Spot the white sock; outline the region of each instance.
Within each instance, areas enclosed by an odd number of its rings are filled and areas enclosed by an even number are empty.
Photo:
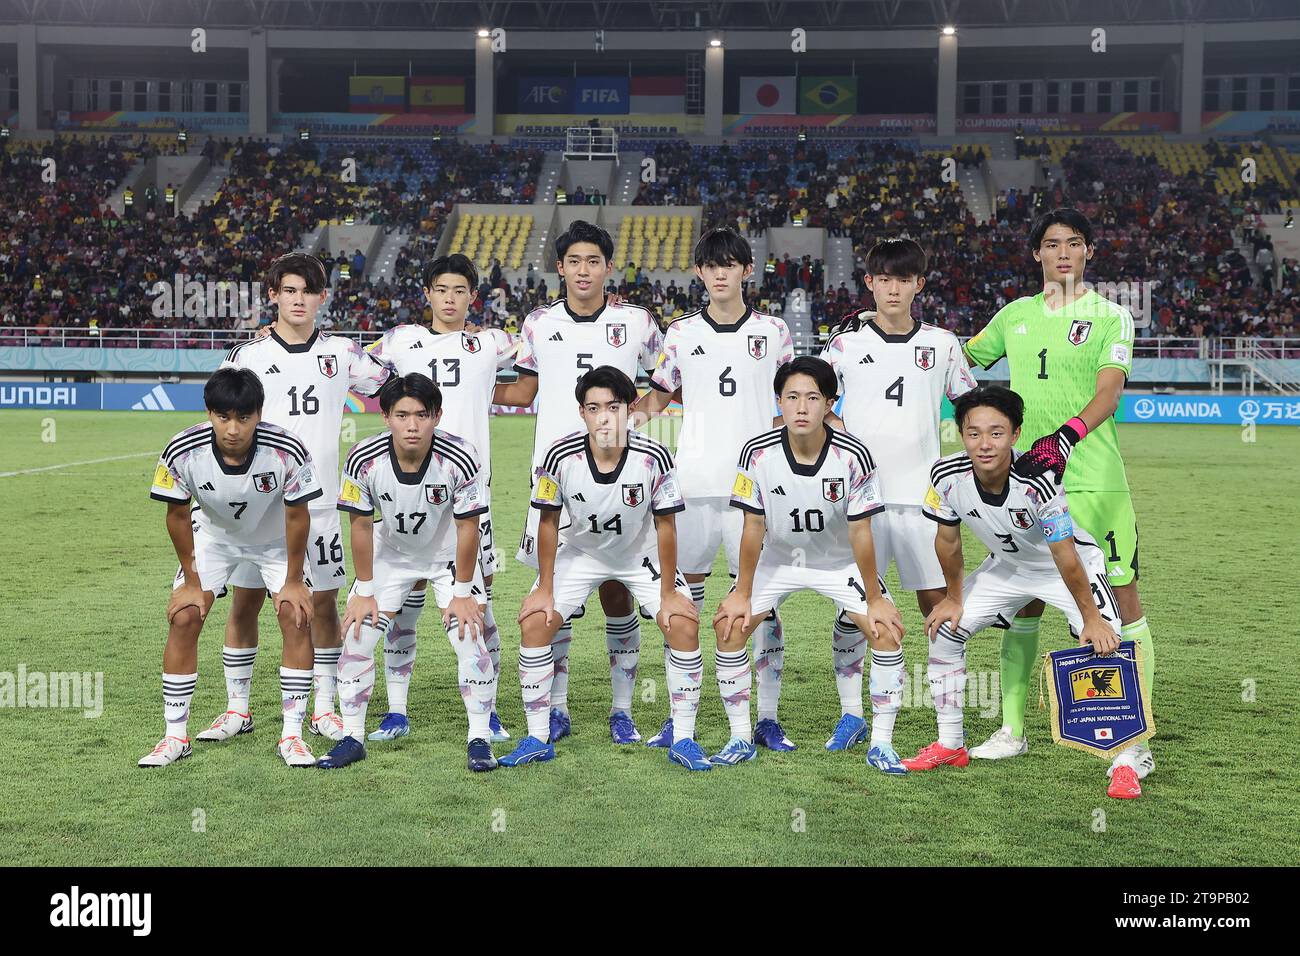
[[[695,728],[701,693],[702,677],[702,655],[698,649],[694,651],[674,651],[670,649],[668,678],[670,693],[670,715],[673,721],[673,737],[675,742],[694,738]]]
[[[970,635],[961,628],[954,632],[948,623],[940,627],[936,638],[930,645],[928,664],[928,680],[936,711],[939,743],[946,748],[955,749],[964,746],[963,712],[965,687],[967,678],[965,641]]]
[[[568,714],[567,697],[569,681],[569,658],[572,635],[572,624],[567,620],[560,628],[552,642],[551,649],[553,660],[553,681],[549,695],[551,708]],[[537,739],[546,740],[545,735]]]
[[[494,618],[491,586],[486,586],[486,605],[484,611],[484,644],[492,665],[493,674],[497,681],[494,685],[494,694],[491,704],[491,712],[496,713],[496,690],[499,685],[500,663],[500,633]]]
[[[351,633],[345,640],[342,654],[339,659],[337,676],[340,707],[345,735],[364,742],[366,713],[375,683],[374,652],[393,621],[381,613],[378,626],[365,622],[351,629]]]
[[[280,666],[280,680],[282,696],[282,712],[283,718],[281,738],[301,737],[308,700],[311,691],[313,673],[311,669],[297,669]]]
[[[872,662],[870,672],[870,690],[873,716],[871,726],[871,745],[883,744],[892,746],[892,737],[898,713],[901,708],[904,677],[903,653],[901,649],[894,651],[882,651],[872,650]],[[861,677],[859,672],[859,689]]]
[[[388,712],[407,715],[409,689],[417,650],[416,623],[424,607],[425,591],[411,593],[395,617],[385,636],[385,674]]]
[[[258,649],[256,645],[250,648],[234,648],[223,645],[223,658],[224,672],[228,696],[228,710],[241,714],[250,714],[249,703],[254,662]]]
[[[864,717],[862,693],[863,672],[867,643],[864,635],[851,620],[842,615],[837,615],[833,627],[833,661],[836,685],[840,701],[841,713]]]
[[[458,685],[466,710],[468,722],[468,742],[477,739],[488,740],[491,736],[490,717],[496,694],[497,677],[493,671],[492,663],[481,634],[477,634],[472,638],[460,639],[459,621],[452,617],[446,632],[457,658]]]
[[[553,683],[556,674],[552,647],[530,648],[521,646],[519,654],[519,672],[521,688],[529,735],[544,743],[549,741]]]
[[[640,619],[636,611],[624,617],[606,617],[606,638],[609,655],[612,695],[611,713],[621,711],[630,715],[638,668],[641,637]]]
[[[171,674],[164,672],[162,676],[165,728],[165,735],[184,740],[188,739],[187,724],[191,702],[197,680],[197,673],[187,674]]]
[[[776,721],[781,690],[784,644],[781,618],[777,616],[761,624],[754,632],[754,668],[757,687],[757,711],[759,720],[770,719]]]
[[[738,652],[729,653],[718,650],[715,654],[716,679],[730,725],[731,735],[752,742],[752,727],[750,717],[750,700],[752,680],[748,650],[743,648]],[[676,729],[674,725],[674,736],[676,739]]]
[[[318,716],[333,712],[335,704],[335,693],[338,661],[342,651],[341,647],[314,649],[314,665],[313,669],[314,697],[313,719]]]

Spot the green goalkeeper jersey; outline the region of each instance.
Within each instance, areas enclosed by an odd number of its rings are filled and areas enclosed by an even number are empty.
[[[1010,372],[1010,387],[1025,400],[1025,417],[1018,448],[1024,451],[1038,438],[1051,433],[1082,410],[1095,397],[1097,374],[1109,366],[1130,374],[1135,324],[1129,311],[1090,290],[1073,303],[1055,312],[1045,307],[1043,294],[1019,298],[1000,309],[986,327],[968,342],[965,349],[969,359],[987,369],[1006,356]],[[1064,479],[1067,491],[1092,492],[1128,492],[1128,487],[1118,442],[1117,431],[1113,416],[1092,430],[1072,452]]]

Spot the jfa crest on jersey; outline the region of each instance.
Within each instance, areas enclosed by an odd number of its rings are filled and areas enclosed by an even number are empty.
[[[976,386],[955,334],[917,321],[908,333],[886,333],[876,322],[875,313],[867,312],[849,318],[832,337],[820,356],[834,368],[843,400],[841,415],[849,432],[864,440],[880,464],[880,490],[887,505],[920,507],[928,482],[928,470],[940,451],[940,416],[944,396],[953,400]]]
[[[274,472],[265,472],[254,475],[254,485],[259,493],[272,493],[278,486],[277,479]]]
[[[417,472],[402,472],[395,454],[390,433],[383,432],[355,445],[345,463],[337,506],[342,511],[371,515],[378,506],[384,519],[376,524],[374,533],[399,552],[435,563],[454,560],[456,549],[456,521],[487,513],[486,490],[474,448],[464,440],[435,428],[429,452]]]
[[[819,462],[804,465],[795,459],[786,428],[769,430],[748,442],[742,451],[731,492],[731,505],[765,518],[764,560],[825,570],[838,570],[855,562],[848,534],[849,522],[864,519],[885,509],[875,481],[875,464],[865,445],[852,435],[824,426],[825,441]]]
[[[393,372],[385,363],[368,353],[350,339],[316,330],[304,344],[287,344],[275,331],[232,347],[222,367],[250,368],[261,380],[265,394],[262,420],[284,428],[302,440],[321,474],[320,481],[328,498],[336,498],[339,469],[339,433],[349,391],[374,397]]]
[[[1077,346],[1082,345],[1087,339],[1092,327],[1092,322],[1083,320],[1074,320],[1071,324],[1068,336],[1068,340],[1072,345]]]
[[[729,494],[737,456],[747,439],[770,428],[775,411],[772,384],[779,366],[793,359],[793,340],[782,319],[749,309],[735,324],[717,323],[706,308],[675,320],[665,333],[663,354],[650,382],[657,391],[682,390],[683,426],[678,442],[677,461],[684,495],[689,499],[704,497],[724,498]]]
[[[418,373],[430,377],[439,387],[444,402],[440,430],[463,438],[472,444],[479,456],[485,482],[490,480],[490,408],[498,371],[512,364],[517,346],[507,333],[498,329],[487,329],[473,335],[461,331],[437,333],[422,325],[408,324],[391,328],[371,349],[371,353],[392,365],[399,375]]]
[[[665,447],[633,430],[629,432],[620,462],[612,472],[598,471],[586,433],[572,433],[554,444],[536,472],[531,506],[543,511],[566,509],[571,522],[564,532],[565,547],[600,557],[612,566],[639,562],[643,555],[657,554],[657,539],[653,516],[677,513],[685,508],[676,479],[672,455]]]
[[[573,393],[575,379],[591,369],[607,364],[619,369],[635,381],[642,370],[652,371],[663,343],[657,319],[646,309],[623,303],[616,306],[603,305],[591,316],[578,316],[563,298],[531,312],[524,320],[515,369],[521,374],[539,376],[533,466],[538,468],[552,444],[569,433],[585,429]]]

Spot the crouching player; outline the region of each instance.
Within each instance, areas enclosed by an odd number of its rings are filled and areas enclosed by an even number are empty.
[[[872,649],[871,679],[873,721],[868,763],[887,773],[905,773],[892,746],[893,727],[901,704],[903,623],[877,573],[869,517],[884,510],[875,478],[875,464],[865,445],[848,433],[831,429],[823,420],[836,397],[836,376],[830,365],[819,358],[801,357],[781,366],[773,383],[785,425],[749,440],[742,451],[730,503],[745,512],[736,588],[722,601],[715,619],[717,681],[731,729],[730,741],[710,762],[729,766],[755,758],[749,707],[752,676],[746,642],[770,610],[797,591],[811,589],[831,599],[866,636]],[[847,681],[837,681],[846,714],[854,691]],[[858,706],[861,702],[861,670],[855,683]]]
[[[316,762],[300,736],[312,682],[313,653],[309,633],[313,604],[303,577],[309,523],[307,503],[323,493],[306,447],[286,430],[260,421],[265,392],[253,371],[224,368],[214,373],[203,389],[209,422],[184,430],[169,443],[157,464],[150,496],[168,504],[166,527],[180,562],[167,612],[169,627],[163,662],[164,737],[138,764],[142,767],[166,766],[192,754],[187,722],[197,679],[197,641],[216,594],[222,592],[236,567],[243,562],[258,572],[266,589],[272,593],[284,642],[281,675],[283,722],[278,752],[288,766],[309,766]]]
[[[486,493],[476,452],[470,443],[437,429],[442,409],[439,388],[425,375],[414,373],[388,381],[378,395],[387,431],[357,444],[348,455],[341,480],[338,508],[350,513],[350,535],[355,579],[343,622],[345,639],[338,672],[344,736],[317,765],[327,770],[342,767],[365,758],[364,736],[366,709],[375,684],[374,652],[414,587],[428,579],[457,659],[459,687],[468,716],[468,766],[471,771],[493,770],[497,764],[489,743],[489,721],[496,692],[496,676],[484,640],[483,608],[487,599],[478,563],[479,517],[487,511]],[[376,525],[373,514],[378,506],[384,519]]]
[[[1025,478],[1011,470],[1024,413],[1020,395],[1000,386],[981,386],[955,401],[955,416],[966,451],[940,459],[931,470],[931,483],[922,510],[939,524],[935,548],[946,579],[946,596],[927,617],[926,627],[930,642],[928,678],[937,713],[939,739],[903,763],[912,771],[931,770],[945,764],[964,766],[970,761],[964,744],[962,708],[966,678],[966,643],[973,634],[994,624],[1006,627],[1020,609],[1036,598],[1063,611],[1080,644],[1090,643],[1100,655],[1114,652],[1119,646],[1120,618],[1107,575],[1104,553],[1089,533],[1072,524],[1064,490],[1048,476]],[[1147,751],[1145,744],[1135,744],[1115,758],[1108,795],[1127,799],[1141,794],[1133,763]],[[959,524],[964,522],[992,552],[965,581]]]
[[[575,393],[586,432],[574,432],[551,444],[536,475],[531,504],[540,514],[537,539],[538,579],[520,609],[521,637],[519,672],[528,733],[501,763],[511,767],[555,758],[550,736],[551,691],[555,675],[552,642],[563,623],[602,583],[622,582],[645,611],[653,614],[669,646],[668,675],[674,733],[669,759],[692,770],[710,770],[710,765],[693,738],[703,672],[698,640],[698,617],[685,580],[677,572],[677,535],[674,515],[684,510],[672,456],[664,446],[627,427],[628,408],[638,395],[631,379],[615,366],[599,366],[580,377]],[[570,521],[562,550],[558,547],[561,511],[567,510]]]

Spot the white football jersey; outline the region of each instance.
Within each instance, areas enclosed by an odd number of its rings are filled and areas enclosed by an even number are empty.
[[[681,387],[684,421],[677,448],[677,461],[682,492],[687,499],[728,496],[734,475],[734,463],[743,444],[754,435],[770,429],[777,409],[772,385],[778,368],[793,358],[793,342],[784,320],[749,309],[735,324],[719,324],[709,315],[707,307],[674,320],[664,335],[663,356],[650,381],[654,388],[670,393]]]
[[[378,510],[384,519],[375,523],[374,534],[400,553],[437,564],[455,559],[457,538],[454,520],[482,515],[488,510],[486,489],[476,453],[469,442],[435,428],[429,451],[418,472],[405,473],[399,469],[390,432],[381,433],[356,444],[346,458],[337,505],[340,510],[371,516]]]
[[[211,423],[198,424],[177,434],[162,453],[154,474],[151,498],[171,503],[196,502],[190,516],[197,527],[242,546],[284,543],[285,534],[284,504],[301,505],[324,495],[317,470],[304,444],[286,430],[262,421],[256,427],[252,449],[242,466],[228,466],[217,447]]]
[[[933,465],[922,511],[935,521],[950,525],[965,523],[997,560],[1028,571],[1058,573],[1049,544],[1073,537],[1079,548],[1101,548],[1088,532],[1071,521],[1065,491],[1048,476],[1027,479],[1011,473],[1006,487],[1000,495],[990,494],[976,479],[971,461],[964,451],[941,459]]]
[[[375,395],[392,374],[390,368],[349,339],[318,330],[305,343],[290,345],[272,331],[270,335],[240,343],[231,349],[221,367],[249,368],[257,374],[265,390],[263,420],[289,430],[305,444],[320,473],[320,482],[329,501],[338,496],[340,426],[350,389],[368,397]]]
[[[575,431],[586,432],[574,393],[576,381],[587,371],[605,364],[618,368],[635,382],[641,370],[653,371],[661,349],[662,334],[654,314],[636,305],[603,306],[593,316],[576,316],[563,298],[531,312],[524,320],[515,368],[521,374],[539,375],[533,463],[534,470],[541,465],[548,450],[559,439]]]
[[[887,334],[874,321],[875,313],[867,312],[849,319],[828,343],[820,356],[833,367],[844,399],[840,414],[848,431],[858,437],[881,456],[879,482],[884,502],[889,505],[921,506],[925,495],[930,467],[940,454],[940,417],[943,398],[955,399],[976,386],[957,337],[947,330],[917,321],[909,333]]]
[[[766,524],[763,560],[823,570],[839,570],[855,562],[848,534],[850,521],[865,519],[885,509],[875,479],[876,466],[866,446],[852,435],[824,426],[827,439],[818,463],[807,465],[797,463],[790,448],[787,428],[772,429],[750,440],[743,448],[731,492],[731,506],[764,516]]]
[[[535,480],[531,505],[538,510],[567,510],[570,524],[564,533],[564,546],[600,558],[614,568],[635,564],[639,565],[657,555],[657,536],[653,516],[677,513],[685,508],[676,477],[673,456],[662,444],[631,430],[616,470],[606,473],[599,472],[590,452],[589,437],[585,432],[569,434],[549,448]],[[651,569],[656,576],[659,571],[656,560]]]
[[[424,325],[404,324],[389,330],[368,352],[393,366],[397,374],[403,376],[415,372],[429,376],[439,388],[442,398],[442,417],[438,426],[439,430],[462,437],[472,444],[479,456],[486,483],[491,475],[490,436],[490,411],[498,370],[511,365],[517,347],[508,334],[499,329],[486,329],[472,335],[464,332],[439,333]]]

